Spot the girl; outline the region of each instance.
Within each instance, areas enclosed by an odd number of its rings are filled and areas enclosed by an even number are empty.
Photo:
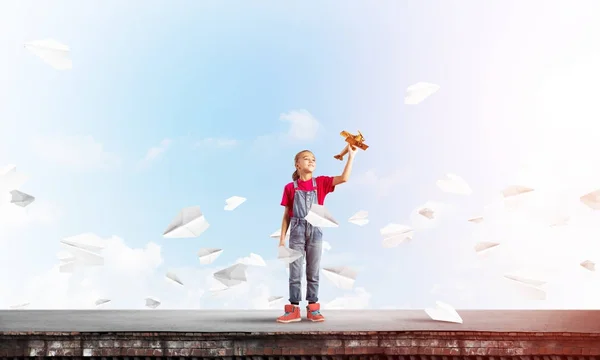
[[[307,301],[307,319],[317,322],[326,320],[320,312],[320,306],[318,302],[319,272],[322,249],[322,229],[313,226],[304,219],[315,201],[322,205],[327,194],[335,190],[335,186],[348,181],[350,175],[355,154],[357,149],[348,144],[347,148],[349,156],[347,163],[342,174],[338,176],[320,176],[313,178],[316,162],[314,154],[308,150],[304,150],[296,154],[294,162],[296,169],[292,175],[293,182],[287,184],[284,189],[281,205],[285,207],[283,216],[279,246],[285,246],[285,239],[288,228],[290,226],[289,248],[299,251],[304,255],[289,265],[289,305],[285,305],[285,314],[277,318],[277,322],[285,323],[301,321],[301,317],[299,305],[302,296],[301,289],[302,268],[306,257]]]

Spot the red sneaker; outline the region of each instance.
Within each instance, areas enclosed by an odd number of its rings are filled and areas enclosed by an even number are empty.
[[[308,304],[307,309],[307,319],[312,321],[315,322],[321,322],[325,321],[325,320],[324,316],[320,313],[320,305],[319,303],[315,303],[313,304]]]
[[[284,308],[285,314],[279,317],[278,317],[276,321],[282,323],[298,322],[301,321],[300,307],[291,304],[287,304]]]

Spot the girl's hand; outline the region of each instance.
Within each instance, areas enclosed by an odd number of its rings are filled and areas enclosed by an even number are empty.
[[[283,240],[280,240],[279,245],[280,247],[285,246],[285,239],[281,239]]]
[[[357,148],[349,144],[347,146],[349,158],[354,158],[355,154],[356,154]]]

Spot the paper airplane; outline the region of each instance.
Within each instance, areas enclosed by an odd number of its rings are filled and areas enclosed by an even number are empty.
[[[229,287],[237,285],[243,282],[247,281],[246,276],[246,270],[248,266],[244,264],[237,263],[229,267],[214,273],[213,275],[215,279],[219,281],[225,285]]]
[[[586,269],[593,272],[595,271],[595,262],[594,262],[590,260],[586,260],[581,263],[580,262],[580,267],[581,266]]]
[[[495,247],[499,245],[499,243],[491,242],[478,242],[474,247],[475,251],[479,253]]]
[[[321,205],[314,203],[311,207],[308,213],[305,218],[311,225],[318,227],[338,227],[339,225],[325,207]]]
[[[527,187],[516,185],[511,185],[502,190],[502,193],[505,198],[509,197],[516,196],[533,191],[535,190]]]
[[[594,210],[600,210],[600,189],[595,191],[594,191],[584,195],[580,197],[580,201],[587,206]]]
[[[230,289],[228,286],[220,282],[217,283],[217,284],[209,289],[209,292],[214,296],[223,291]]]
[[[323,274],[339,288],[346,289],[352,289],[354,285],[355,280],[357,276],[357,272],[351,268],[346,266],[339,266],[335,267],[322,268]]]
[[[224,208],[224,210],[231,211],[233,210],[246,201],[247,199],[242,197],[236,196],[234,196],[227,199],[226,200],[226,204]]]
[[[472,190],[465,180],[459,176],[454,174],[449,173],[446,174],[446,178],[438,180],[436,184],[441,190],[448,193],[452,193],[462,195],[472,195]]]
[[[280,239],[281,233],[281,228],[280,228],[270,235],[270,238]],[[289,226],[286,235],[285,240],[289,240],[289,228],[290,228]]]
[[[300,258],[304,255],[302,252],[282,246],[278,246],[278,259],[283,261],[284,263],[289,264],[295,261]]]
[[[183,286],[183,284],[182,282],[174,272],[168,271],[166,274],[166,278],[178,284]]]
[[[470,219],[467,221],[474,223],[480,223],[484,221],[484,218],[482,217],[475,217]]]
[[[31,304],[29,303],[23,303],[19,304],[10,306],[10,309],[12,309],[16,310],[25,308],[29,306]]]
[[[273,305],[273,304],[278,302],[284,298],[281,296],[270,296],[269,295],[268,300],[269,305]]]
[[[193,206],[182,209],[175,219],[170,224],[163,234],[163,237],[168,238],[191,238],[200,236],[210,226],[203,214],[198,206]]]
[[[53,39],[45,39],[25,43],[24,47],[32,53],[37,56],[49,65],[58,70],[65,70],[72,69],[72,61],[70,58],[70,48],[67,46]]]
[[[92,233],[85,233],[78,235],[65,238],[60,241],[60,245],[67,251],[59,253],[59,257],[60,263],[59,268],[59,272],[64,273],[73,273],[78,266],[100,266],[104,265],[104,259],[99,253],[104,247],[104,242],[100,237]]]
[[[453,307],[448,304],[444,303],[440,301],[436,301],[436,308],[431,308],[425,309],[426,314],[433,320],[437,321],[457,323],[462,324],[463,320]]]
[[[210,264],[216,260],[220,255],[223,251],[222,249],[214,248],[203,248],[199,250],[198,255],[200,263],[204,265]]]
[[[263,267],[267,265],[261,256],[250,252],[250,256],[239,259],[239,263],[244,264],[250,266],[259,266]]]
[[[439,90],[440,86],[438,85],[425,82],[419,82],[407,87],[404,100],[404,103],[408,105],[415,105],[420,103],[427,98]]]
[[[107,303],[111,301],[112,300],[106,299],[99,299],[95,301],[95,305],[98,306],[100,306]]]
[[[35,197],[17,190],[13,190],[11,191],[10,192],[12,198],[10,202],[18,206],[25,207],[32,203],[35,199]]]
[[[97,235],[92,233],[85,233],[61,239],[62,244],[68,245],[92,252],[98,253],[105,248],[105,243],[103,239]]]
[[[368,212],[363,210],[361,210],[348,219],[349,222],[359,226],[363,226],[369,223],[368,215]]]
[[[503,276],[507,279],[520,283],[533,286],[536,287],[546,284],[546,281],[539,280],[520,276],[510,274],[506,274]]]
[[[511,277],[505,275],[504,278],[510,280],[509,282],[512,289],[519,295],[524,298],[528,300],[546,300],[546,292],[536,286],[545,284],[545,282],[536,280],[523,278],[516,276],[509,276]]]
[[[383,237],[383,248],[391,248],[400,245],[400,244],[411,240],[414,232],[412,228],[404,225],[394,224],[390,224],[380,230],[380,233]]]
[[[149,297],[145,299],[145,305],[146,307],[154,309],[158,307],[161,303],[160,301],[154,298],[150,297]]]
[[[430,220],[434,218],[434,212],[432,209],[424,207],[418,210],[418,214],[423,216],[424,217],[430,219]]]

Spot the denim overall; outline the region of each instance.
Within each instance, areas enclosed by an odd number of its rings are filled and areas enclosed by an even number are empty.
[[[302,295],[301,287],[302,271],[305,258],[306,260],[306,266],[307,288],[306,300],[310,302],[318,302],[319,279],[319,272],[322,248],[322,230],[318,227],[313,226],[304,219],[308,213],[313,203],[318,203],[316,179],[312,178],[313,190],[309,191],[298,190],[298,183],[294,180],[294,191],[293,214],[291,218],[290,229],[289,248],[302,252],[303,256],[293,262],[289,266],[289,301],[292,303],[300,303]]]

